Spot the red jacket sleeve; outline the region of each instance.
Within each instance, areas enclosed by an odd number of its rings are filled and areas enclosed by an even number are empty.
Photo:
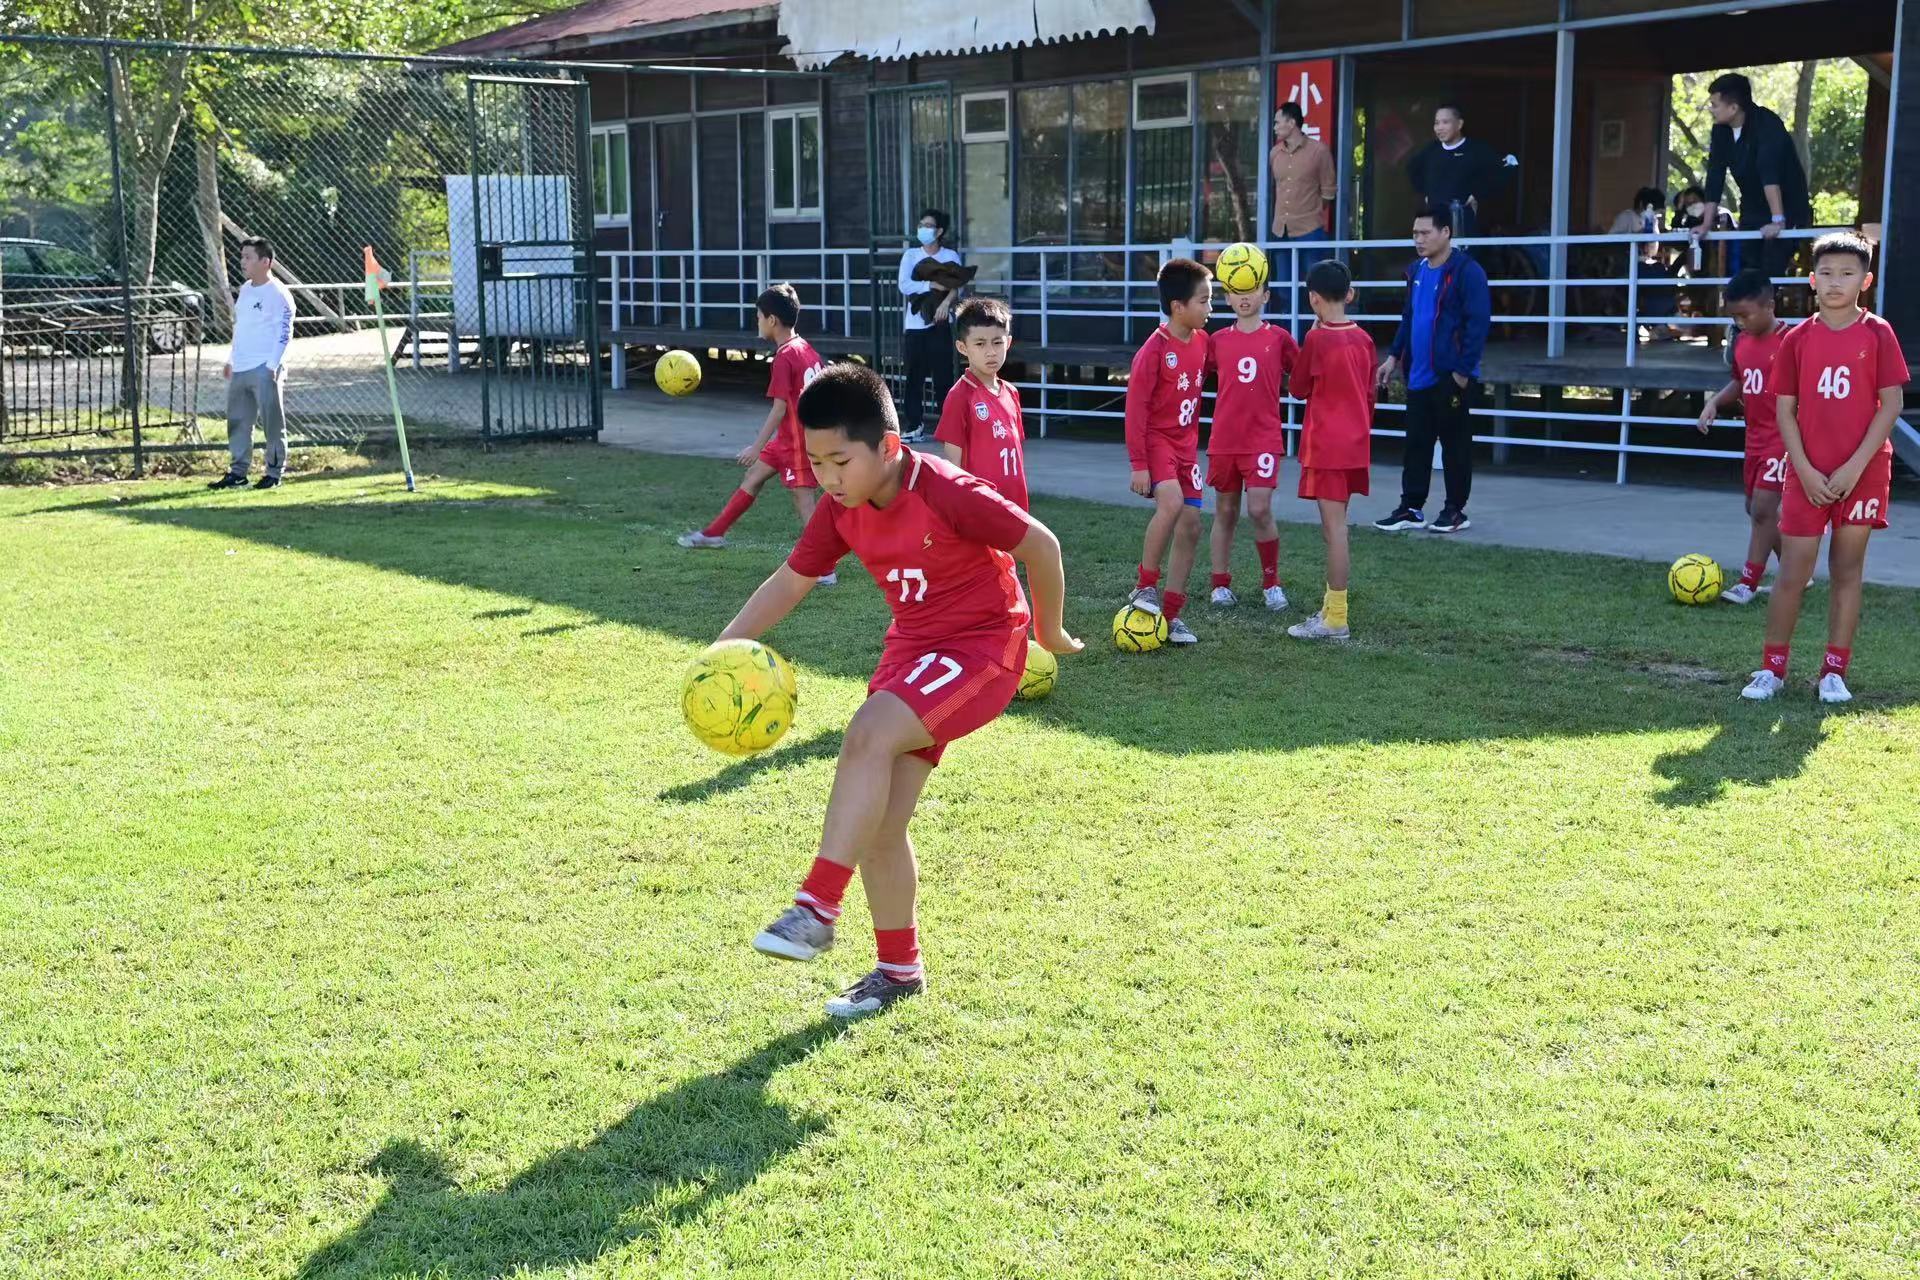
[[[949,391],[944,401],[935,433],[936,441],[962,448],[964,458],[968,441],[969,428],[966,419],[966,404],[970,398],[962,383],[957,383]]]
[[[1159,374],[1159,344],[1151,339],[1138,350],[1132,364],[1126,391],[1125,436],[1131,470],[1145,470],[1147,466],[1146,440],[1152,401],[1156,392]]]
[[[971,475],[946,475],[932,472],[921,479],[924,500],[962,538],[1010,553],[1023,541],[1033,523],[1029,516],[987,483]]]
[[[829,574],[850,549],[838,531],[834,508],[838,505],[831,497],[822,496],[786,563],[795,572],[806,577],[820,577]]]

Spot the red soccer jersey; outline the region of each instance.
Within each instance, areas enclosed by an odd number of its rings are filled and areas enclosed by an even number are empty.
[[[1770,387],[1770,373],[1789,326],[1781,321],[1768,334],[1757,337],[1736,329],[1728,350],[1728,362],[1741,396],[1746,427],[1746,453],[1755,456],[1778,457],[1784,450],[1777,422],[1777,395]]]
[[[1306,401],[1299,460],[1304,467],[1323,469],[1349,469],[1370,465],[1370,436],[1375,403],[1375,344],[1359,325],[1349,322],[1335,326],[1316,324],[1306,335],[1291,377],[1292,394]]]
[[[1196,434],[1203,384],[1209,364],[1210,341],[1207,332],[1196,329],[1185,343],[1176,340],[1163,322],[1143,344],[1132,363],[1126,395],[1125,433],[1131,469],[1144,471],[1147,466],[1146,438],[1149,431],[1175,435]]]
[[[1280,399],[1300,350],[1288,330],[1265,323],[1251,334],[1232,326],[1209,334],[1217,391],[1208,448],[1210,454],[1284,453]]]
[[[935,435],[937,441],[961,448],[961,466],[986,482],[1024,511],[1030,507],[1024,463],[1024,429],[1018,388],[1000,379],[998,392],[988,390],[969,370],[953,385],[945,400]]]
[[[785,401],[785,416],[777,438],[792,450],[795,467],[810,476],[811,471],[797,414],[797,401],[802,391],[812,382],[825,364],[805,339],[796,335],[776,349],[771,368],[768,398]]]
[[[894,618],[885,638],[886,652],[1004,639],[1027,632],[1030,615],[1009,553],[1024,539],[1031,524],[1022,512],[985,482],[941,458],[907,450],[902,488],[885,508],[844,506],[829,495],[820,502],[787,562],[795,572],[812,579],[826,574],[850,550],[860,559],[888,601]]]
[[[1903,387],[1910,375],[1893,327],[1878,316],[1864,310],[1854,322],[1836,331],[1816,314],[1793,327],[1784,337],[1772,368],[1770,388],[1777,396],[1794,396],[1797,423],[1809,463],[1827,473],[1845,463],[1861,443],[1878,408],[1879,391],[1891,387]],[[1889,441],[1881,452],[1892,452]]]

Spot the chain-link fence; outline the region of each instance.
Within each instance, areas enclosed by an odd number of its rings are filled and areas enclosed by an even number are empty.
[[[586,88],[575,70],[550,64],[498,64],[24,37],[0,41],[0,456],[224,447],[227,365],[243,238],[264,237],[273,249],[272,273],[295,298],[294,332],[284,360],[287,420],[295,442],[339,441],[392,429],[386,366],[390,362],[410,431],[498,436],[589,434],[598,430]],[[386,347],[363,292],[363,245],[387,268]]]

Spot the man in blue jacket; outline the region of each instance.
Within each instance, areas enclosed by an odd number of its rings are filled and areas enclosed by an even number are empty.
[[[1413,223],[1413,242],[1420,257],[1409,267],[1401,322],[1386,360],[1378,368],[1378,383],[1383,390],[1398,369],[1404,368],[1407,385],[1402,493],[1399,506],[1375,526],[1386,531],[1427,528],[1435,532],[1456,533],[1471,527],[1465,511],[1471,488],[1473,443],[1470,412],[1480,390],[1481,361],[1490,323],[1490,293],[1486,273],[1472,258],[1454,249],[1451,212],[1445,205],[1420,209]],[[1423,513],[1431,485],[1432,459],[1436,439],[1442,449],[1446,497],[1439,518],[1429,522]]]

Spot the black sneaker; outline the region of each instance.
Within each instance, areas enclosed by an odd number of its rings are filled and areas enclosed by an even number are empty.
[[[1422,510],[1403,506],[1396,509],[1387,516],[1374,522],[1374,527],[1382,531],[1398,531],[1410,529],[1422,529],[1428,526]]]
[[[1430,531],[1438,533],[1457,533],[1471,528],[1470,520],[1461,511],[1445,509],[1436,520],[1427,526]]]
[[[825,1012],[835,1018],[854,1018],[878,1013],[897,1001],[922,993],[925,989],[924,977],[916,977],[903,983],[890,978],[883,969],[876,968],[844,992],[826,1002]]]
[[[221,478],[208,484],[207,488],[211,490],[223,490],[247,487],[248,482],[245,476],[228,473]]]
[[[252,486],[258,490],[270,489],[279,486],[282,482],[280,477],[269,475],[264,475]]]

